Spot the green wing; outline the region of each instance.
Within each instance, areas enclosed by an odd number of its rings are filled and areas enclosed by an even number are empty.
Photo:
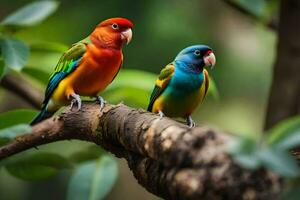
[[[156,81],[155,86],[153,90],[151,95],[149,104],[147,110],[151,112],[153,107],[153,105],[156,100],[162,93],[165,89],[171,79],[175,69],[173,64],[172,63],[166,66],[166,67],[162,69],[157,80]]]
[[[54,70],[54,71],[50,77],[49,83],[48,83],[45,94],[45,98],[43,104],[46,105],[51,97],[54,91],[57,87],[58,85],[61,81],[75,70],[79,64],[83,56],[86,51],[86,45],[90,43],[89,37],[85,39],[72,45],[72,47],[63,54],[60,59]]]

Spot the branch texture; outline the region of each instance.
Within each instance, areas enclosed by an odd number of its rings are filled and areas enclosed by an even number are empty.
[[[151,192],[166,199],[265,199],[276,198],[281,190],[282,182],[280,178],[262,169],[255,171],[249,171],[241,168],[235,164],[225,150],[225,145],[233,139],[229,136],[213,128],[201,127],[191,129],[184,125],[167,118],[160,119],[155,115],[140,109],[133,109],[121,104],[116,106],[108,105],[100,112],[98,103],[84,103],[82,110],[74,113],[68,110],[57,117],[51,118],[34,126],[31,133],[19,137],[11,143],[0,149],[0,159],[39,145],[65,139],[78,139],[93,142],[118,156],[126,159],[130,168],[141,185]]]

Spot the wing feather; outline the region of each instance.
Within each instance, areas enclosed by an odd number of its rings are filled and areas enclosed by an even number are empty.
[[[156,81],[155,86],[153,90],[151,95],[149,104],[147,110],[151,112],[153,108],[153,105],[156,100],[162,93],[165,89],[172,77],[175,70],[174,66],[172,63],[166,66],[166,67],[162,69],[157,80]]]
[[[45,98],[43,104],[47,104],[53,93],[61,81],[75,70],[79,64],[83,56],[86,51],[86,45],[90,42],[88,41],[90,40],[86,39],[76,43],[68,50],[62,55],[51,76],[50,77],[45,93]]]

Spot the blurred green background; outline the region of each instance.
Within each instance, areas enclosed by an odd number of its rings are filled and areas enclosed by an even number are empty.
[[[213,48],[217,59],[217,66],[208,72],[215,81],[219,93],[219,97],[208,96],[204,102],[193,115],[195,121],[201,125],[210,125],[235,134],[258,135],[262,129],[271,77],[272,66],[274,59],[276,40],[276,35],[259,22],[255,22],[230,7],[221,0],[170,0],[166,1],[152,0],[139,1],[135,0],[112,0],[108,1],[94,0],[61,0],[58,10],[40,25],[20,31],[15,36],[29,44],[41,41],[56,42],[69,45],[86,37],[99,22],[107,18],[119,16],[128,18],[135,23],[133,41],[124,48],[124,62],[123,69],[136,69],[158,74],[161,68],[170,62],[181,49],[193,44],[206,44]],[[65,199],[69,171],[63,172],[51,179],[33,183],[18,180],[8,175],[5,170],[1,169],[0,174],[0,200],[31,199],[60,199]],[[118,160],[120,169],[117,183],[106,199],[158,199],[139,186],[127,166],[124,160]],[[135,101],[121,89],[111,94],[103,94],[112,103],[118,103],[121,99],[130,106],[146,108],[147,102],[151,91],[134,93]],[[32,52],[27,66],[43,69],[50,73],[56,64],[61,54],[56,52],[50,53]],[[41,151],[59,152],[64,155],[68,155],[76,149],[85,147],[85,142],[69,141],[42,146]],[[14,108],[24,108],[29,106],[13,94],[0,89],[0,113]],[[25,0],[0,0],[0,19],[24,5],[33,1]],[[46,86],[33,81],[34,86],[42,90]],[[138,80],[144,77],[127,77],[139,84]],[[149,75],[148,79],[153,78],[153,84],[156,79]]]

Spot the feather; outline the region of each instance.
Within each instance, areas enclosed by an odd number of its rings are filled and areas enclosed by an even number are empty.
[[[156,79],[156,83],[151,95],[150,100],[150,102],[148,106],[147,110],[151,112],[153,108],[153,105],[156,100],[162,93],[165,89],[171,79],[173,74],[174,74],[175,69],[173,63],[169,64],[164,68],[161,71],[157,80]]]
[[[46,105],[49,101],[53,93],[61,81],[65,78],[75,70],[79,64],[83,56],[86,51],[86,46],[89,41],[86,39],[74,44],[68,51],[63,54],[55,68],[54,71],[51,76],[45,93],[45,98],[43,104],[44,105]]]

